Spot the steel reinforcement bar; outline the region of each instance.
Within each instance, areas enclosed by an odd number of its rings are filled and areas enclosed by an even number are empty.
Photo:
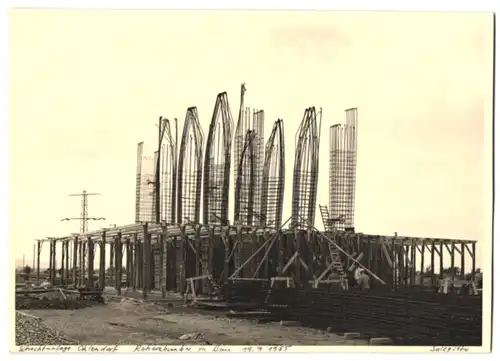
[[[203,222],[206,224],[211,224],[228,225],[228,204],[230,183],[231,147],[233,122],[226,92],[218,94],[215,105],[207,139],[204,167],[203,196]]]
[[[203,150],[204,136],[200,124],[196,107],[190,107],[187,111],[180,144],[178,168],[177,205],[177,219],[178,223],[192,222],[196,223],[200,223],[201,188],[203,157]]]

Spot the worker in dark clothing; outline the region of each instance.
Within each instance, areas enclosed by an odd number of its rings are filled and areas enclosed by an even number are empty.
[[[360,271],[360,275],[358,281],[359,288],[362,290],[369,290],[370,288],[370,277],[365,273],[364,269],[361,269]]]

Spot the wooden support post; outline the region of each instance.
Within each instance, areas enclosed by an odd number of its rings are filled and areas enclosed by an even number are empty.
[[[411,276],[410,283],[412,286],[415,285],[416,281],[416,243],[415,239],[412,239],[411,250]]]
[[[375,264],[377,274],[384,278],[384,281],[394,286],[393,283],[394,283],[394,279],[389,277],[388,269],[383,267],[383,262],[384,250],[382,247],[382,241],[384,244],[384,248],[385,246],[385,238],[379,239],[381,238],[377,238],[377,243],[373,243],[373,240],[370,239],[369,242],[374,244],[375,250]],[[391,267],[391,271],[392,273],[392,269]]]
[[[37,267],[36,273],[37,277],[37,285],[40,285],[40,263],[41,245],[41,241],[38,240],[37,243]]]
[[[115,242],[113,239],[113,241],[110,245],[109,265],[109,284],[111,288],[114,283],[115,278],[115,265],[114,267],[115,261]]]
[[[464,280],[466,279],[465,274],[466,274],[465,269],[465,244],[463,241],[461,244],[461,279]]]
[[[367,259],[369,269],[376,269],[372,266],[374,266],[373,251],[373,246],[372,242],[368,241],[368,244],[364,243],[366,245],[368,256],[368,261]]]
[[[150,264],[150,256],[151,252],[150,241],[150,237],[148,227],[148,223],[145,223],[143,230],[143,255],[142,260],[143,258],[143,275],[142,279],[143,299],[146,300],[150,289],[150,271],[151,273]]]
[[[73,279],[73,283],[74,287],[77,287],[78,284],[77,279],[78,258],[78,244],[79,242],[78,237],[75,237],[73,241],[73,258],[72,260],[73,264],[72,275]]]
[[[239,249],[238,250],[240,254],[239,259],[240,261],[238,267],[241,265],[244,260],[243,250],[247,247],[242,246],[249,240],[250,244],[251,254],[254,254],[260,245],[261,240],[255,232],[255,228],[252,227],[251,231],[247,229],[244,239],[244,241],[242,236],[242,241],[239,245]],[[246,273],[250,276],[254,274],[256,270],[258,265],[262,259],[261,254],[257,254],[256,256],[252,258],[247,269],[248,273]],[[259,274],[262,273],[262,266],[259,271]],[[245,272],[242,272],[242,277],[245,277]],[[263,264],[265,264],[265,260]]]
[[[408,287],[408,280],[410,273],[409,260],[410,260],[408,256],[410,247],[407,245],[403,244],[402,248],[403,254],[402,252],[403,257],[402,262],[403,260],[403,270],[405,286]]]
[[[395,242],[397,237],[397,233],[395,233],[395,235],[392,239],[392,265],[393,285],[393,289],[394,289],[398,288],[399,284],[399,280],[398,273],[397,275],[399,265],[396,263],[397,257],[397,253],[396,246]]]
[[[314,251],[314,235],[313,230],[309,228],[307,232],[307,240],[306,244],[307,252],[307,260],[308,272],[309,279],[313,280],[315,276],[314,273],[314,259],[313,257],[315,252]]]
[[[113,285],[118,294],[119,294],[118,280],[118,263],[119,265],[118,258],[119,249],[118,240],[118,235],[116,235],[113,239],[113,268],[112,266],[114,278],[113,276]]]
[[[242,252],[243,246],[242,248],[243,238],[242,229],[241,225],[236,225],[236,241],[233,245],[233,247],[229,247],[230,251],[233,255],[232,257],[233,261],[234,269],[239,269],[241,266],[244,260],[242,260]],[[234,277],[245,277],[245,270],[243,267]],[[229,236],[225,243],[227,242],[229,245]],[[254,252],[251,253],[254,254]],[[233,249],[234,246],[234,251]]]
[[[255,238],[254,238],[257,243],[255,243],[259,245],[264,242],[265,242],[266,239],[269,239],[269,233],[267,229],[264,229],[262,234],[260,237],[257,233],[258,227],[255,227],[252,232]],[[269,269],[270,261],[269,257],[266,258],[264,262],[262,270],[262,277],[268,279],[269,277]],[[271,249],[276,246],[275,245],[275,241],[274,244],[270,245]],[[273,258],[273,262],[272,264],[275,268],[275,261]],[[270,254],[275,254],[275,251]],[[278,237],[278,235],[275,236]],[[275,238],[278,239],[280,238]]]
[[[405,246],[402,242],[399,246],[399,273],[401,281],[401,284],[404,284],[406,287],[408,279],[405,277],[407,277],[406,268],[406,251]]]
[[[471,254],[472,262],[472,279],[474,283],[476,280],[476,244],[475,242],[471,244],[472,251],[471,249],[472,256]]]
[[[201,235],[200,237],[201,230],[201,226],[197,225],[195,228],[194,248],[195,258],[195,277],[198,277],[202,275],[202,268],[200,267],[200,263],[202,259],[201,254]],[[198,293],[200,292],[201,283],[199,279],[198,279],[194,281],[195,288],[195,292]]]
[[[93,288],[94,282],[93,283],[94,271],[94,246],[92,238],[89,235],[88,240],[88,276],[87,285],[89,288]]]
[[[295,275],[294,280],[296,284],[300,284],[301,282],[301,265],[300,260],[302,255],[301,248],[302,243],[300,238],[302,237],[302,232],[298,231],[300,230],[295,230],[294,235],[294,241],[295,249],[298,254],[298,255],[294,260],[294,271]]]
[[[436,249],[435,245],[435,241],[432,241],[431,244],[431,282],[433,287],[437,286],[436,285],[435,270],[435,253]]]
[[[82,239],[80,244],[81,248],[81,287],[85,287],[86,283],[85,265],[86,245],[85,241],[86,240]]]
[[[284,233],[278,230],[279,234],[275,236],[279,237],[277,238],[278,246],[277,244],[278,249],[278,268],[276,271],[276,276],[282,276],[282,271],[284,266],[284,262],[285,242],[286,242]]]
[[[183,225],[180,228],[180,232],[179,255],[180,258],[178,263],[179,267],[177,271],[179,272],[179,280],[178,289],[180,294],[183,295],[185,291],[186,271],[186,245],[187,239],[185,231],[187,226]]]
[[[421,251],[420,256],[421,257],[420,262],[420,284],[423,285],[424,283],[425,264],[425,257],[426,245],[424,240],[421,247]]]
[[[148,283],[148,291],[155,290],[157,285],[156,280],[156,268],[157,264],[156,253],[159,250],[153,245],[158,242],[157,235],[156,233],[150,233],[148,237],[149,239],[149,248],[150,246],[149,255],[149,269],[148,278],[149,276]],[[159,279],[158,282],[159,284]]]
[[[69,261],[70,257],[69,248],[69,240],[65,240],[64,243],[66,257],[65,262],[65,284],[69,285]]]
[[[207,268],[208,274],[214,277],[214,232],[214,228],[213,226],[208,228],[207,251],[208,252],[207,259]],[[213,291],[211,282],[206,282],[209,294],[212,294]]]
[[[49,266],[48,279],[51,284],[52,282],[52,273],[53,265],[52,263],[53,259],[52,255],[53,251],[53,245],[52,240],[49,240]]]
[[[60,280],[60,284],[61,286],[66,285],[65,276],[65,241],[63,241],[61,245],[61,265]]]
[[[167,277],[169,281],[169,289],[172,290],[178,291],[178,275],[177,260],[178,254],[177,253],[178,238],[177,236],[173,236],[170,242],[167,243],[167,253],[168,257],[167,264],[168,271],[167,272]]]
[[[138,279],[137,286],[138,288],[142,289],[144,281],[143,283],[144,259],[143,255],[144,251],[144,247],[143,238],[141,235],[141,239],[138,244],[138,267],[137,265],[138,276],[137,281]]]
[[[78,287],[82,287],[82,246],[83,240],[79,238],[78,240],[76,253],[75,258],[77,259],[76,263],[77,273],[77,281],[76,283]]]
[[[225,250],[225,258],[223,276],[223,283],[226,287],[227,286],[229,277],[229,269],[230,257],[229,257],[231,250],[230,246],[231,244],[229,237],[229,227],[228,227],[221,231],[221,238],[224,244]]]
[[[120,231],[116,236],[115,241],[116,241],[115,246],[116,261],[115,264],[115,287],[118,293],[118,295],[121,295],[122,272],[123,264],[123,259],[122,255],[123,253],[122,240],[122,236]]]
[[[162,298],[166,298],[166,264],[165,260],[166,256],[165,251],[165,246],[164,235],[159,233],[158,238],[159,249],[159,253],[160,281],[160,289],[162,294]]]
[[[439,244],[440,252],[439,250],[440,266],[440,270],[439,274],[441,280],[442,279],[444,274],[444,268],[443,245],[443,241],[440,241]]]
[[[130,289],[131,283],[131,275],[132,263],[131,250],[131,246],[130,237],[126,237],[126,247],[125,251],[126,253],[126,287]]]
[[[132,287],[133,291],[136,291],[138,284],[138,276],[139,256],[139,244],[138,237],[137,233],[134,233],[133,253],[133,257],[132,278]]]
[[[56,252],[56,247],[57,245],[56,240],[52,240],[53,247],[52,252],[52,284],[56,285],[55,284],[55,283],[57,272]]]
[[[449,251],[451,259],[451,266],[452,280],[455,280],[456,275],[455,268],[455,242],[452,241],[451,248]]]
[[[100,247],[99,262],[99,287],[102,291],[103,290],[105,286],[106,266],[106,233],[107,232],[103,231],[100,243],[99,242]]]

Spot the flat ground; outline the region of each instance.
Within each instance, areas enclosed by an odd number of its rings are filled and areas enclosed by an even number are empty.
[[[226,318],[227,311],[207,311],[184,307],[179,299],[175,297],[167,301],[172,303],[169,308],[156,304],[139,302],[129,299],[112,299],[106,304],[97,304],[91,307],[71,310],[42,309],[38,310],[23,310],[23,312],[38,316],[46,326],[81,344],[119,344],[150,345],[193,344],[250,345],[260,344],[273,345],[341,345],[366,344],[366,340],[345,340],[343,336],[303,327],[289,326],[281,326],[279,322],[260,324],[254,320]],[[197,339],[192,335],[179,338],[185,334],[199,334]]]

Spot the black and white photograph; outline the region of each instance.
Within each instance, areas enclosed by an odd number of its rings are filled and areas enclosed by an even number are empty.
[[[411,352],[491,352],[492,333],[494,12],[279,10],[198,10],[13,7],[8,10],[8,202],[9,290],[12,294],[11,352],[239,352],[256,353],[336,352],[352,346],[354,352],[395,349]]]

